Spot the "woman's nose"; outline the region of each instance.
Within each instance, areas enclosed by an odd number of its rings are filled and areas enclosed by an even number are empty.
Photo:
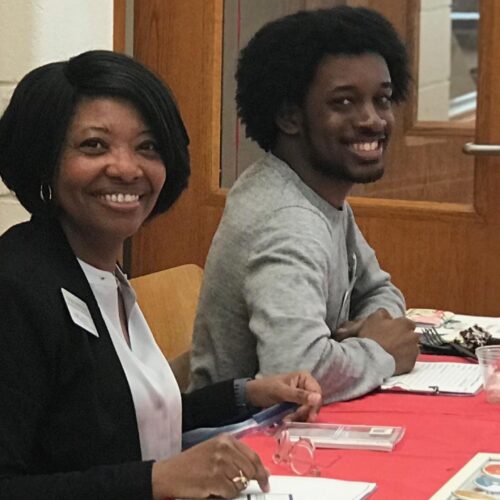
[[[142,176],[143,172],[138,157],[134,152],[124,148],[114,151],[110,160],[107,166],[106,173],[108,176],[122,180],[124,182],[133,182]]]

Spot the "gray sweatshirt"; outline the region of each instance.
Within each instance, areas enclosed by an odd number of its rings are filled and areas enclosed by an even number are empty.
[[[390,276],[380,268],[374,253],[360,232],[348,202],[341,211],[332,206],[308,187],[288,165],[269,153],[245,171],[230,191],[223,216],[208,255],[194,330],[191,364],[191,390],[225,379],[257,376],[303,369],[311,371],[321,383],[325,402],[350,399],[364,394],[379,386],[384,379],[394,373],[395,360],[373,340],[353,338],[338,342],[331,338],[331,333],[346,320],[365,317],[379,308],[385,308],[395,317],[405,313],[403,294],[390,282]]]

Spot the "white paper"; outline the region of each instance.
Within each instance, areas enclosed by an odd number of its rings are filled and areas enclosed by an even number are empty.
[[[492,334],[493,337],[500,338],[500,318],[496,317],[488,317],[474,316],[455,314],[452,320],[457,322],[460,326],[459,331],[474,326],[472,325],[477,325]]]
[[[249,486],[237,499],[242,500],[329,500],[335,499],[350,500],[360,500],[365,498],[376,489],[376,483],[345,481],[327,478],[322,478],[299,476],[270,476],[270,484],[271,490],[269,494],[262,493],[256,481],[250,481]]]
[[[495,338],[500,338],[500,317],[489,317],[455,314],[442,325],[436,328],[437,333],[439,333],[444,340],[450,342],[460,337],[459,332],[467,329],[475,325],[477,325],[489,333]],[[417,331],[421,331],[425,328],[417,328]]]
[[[397,388],[406,391],[413,392],[446,393],[465,394],[472,395],[478,392],[482,385],[482,375],[480,366],[475,364],[439,362],[417,362],[413,370],[407,374],[394,376],[387,379],[381,386],[382,389],[392,389]]]

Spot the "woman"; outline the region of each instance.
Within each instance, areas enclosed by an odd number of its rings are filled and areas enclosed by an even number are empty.
[[[319,385],[306,373],[273,376],[264,380],[224,382],[183,397],[183,402],[169,366],[156,345],[127,281],[115,263],[125,239],[133,235],[146,220],[167,210],[186,186],[189,173],[188,138],[172,96],[162,82],[145,67],[125,56],[105,51],[91,51],[66,61],[45,65],[29,73],[19,84],[0,122],[0,175],[32,216],[31,221],[12,228],[0,237],[0,340],[2,347],[0,365],[0,498],[5,499],[136,499],[178,497],[234,496],[254,477],[264,490],[268,488],[267,473],[255,452],[228,436],[217,437],[180,454],[181,430],[243,418],[247,412],[246,404],[258,407],[289,399],[302,405],[299,416],[313,418],[320,404]]]

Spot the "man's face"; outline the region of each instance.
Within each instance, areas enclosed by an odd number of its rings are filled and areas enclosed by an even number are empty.
[[[328,177],[354,183],[365,183],[372,182],[382,177],[384,171],[383,158],[394,122],[391,97],[392,93],[391,79],[385,60],[378,54],[368,53],[363,55],[343,56],[327,56],[320,64],[306,96],[300,114],[300,129],[302,149],[305,160],[310,167]]]

